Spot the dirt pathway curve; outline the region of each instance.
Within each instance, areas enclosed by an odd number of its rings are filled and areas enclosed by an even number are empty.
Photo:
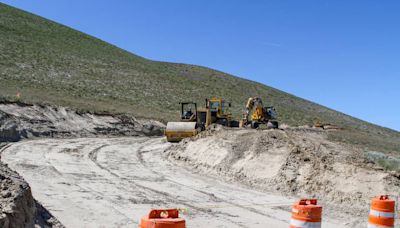
[[[224,183],[212,178],[194,174],[171,163],[161,154],[171,144],[164,142],[161,138],[131,137],[129,138],[109,138],[47,139],[21,142],[14,144],[5,150],[2,155],[2,160],[26,179],[31,186],[35,198],[39,201],[67,227],[136,227],[140,217],[148,212],[150,208],[180,207],[186,209],[182,216],[187,219],[188,227],[287,227],[291,215],[287,212],[294,200],[283,197],[251,190],[234,185]],[[344,226],[324,223],[323,227],[342,227]]]

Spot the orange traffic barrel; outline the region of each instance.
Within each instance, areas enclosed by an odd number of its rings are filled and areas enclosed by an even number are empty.
[[[394,227],[395,219],[395,201],[391,199],[389,199],[388,195],[382,195],[376,197],[372,199],[370,211],[368,219],[368,228],[392,228]]]
[[[301,200],[295,203],[292,208],[292,215],[289,228],[320,228],[321,226],[321,222],[322,206],[318,205],[317,204],[317,199],[301,199]]]
[[[185,221],[183,218],[179,218],[179,211],[176,209],[154,209],[149,212],[149,214],[142,217],[140,223],[139,228],[185,228]]]

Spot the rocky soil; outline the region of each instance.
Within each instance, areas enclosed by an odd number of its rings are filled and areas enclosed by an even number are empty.
[[[1,155],[1,148],[5,148],[8,142],[16,142],[25,139],[44,138],[42,137],[53,138],[98,137],[105,136],[137,136],[144,135],[149,136],[162,135],[164,126],[161,122],[146,120],[138,120],[132,117],[124,116],[97,115],[89,113],[81,113],[62,107],[54,107],[22,104],[20,103],[12,104],[0,104],[0,157]],[[0,227],[4,228],[33,227],[63,227],[54,216],[53,216],[38,202],[32,197],[31,189],[27,182],[14,171],[0,161]]]
[[[325,131],[306,127],[300,128],[289,128],[278,130],[242,130],[224,129],[218,128],[204,132],[194,139],[188,139],[172,147],[168,151],[169,158],[196,171],[209,175],[218,175],[230,181],[240,182],[258,189],[268,191],[274,191],[288,195],[318,198],[324,205],[325,216],[343,217],[352,227],[364,227],[368,212],[371,197],[381,194],[388,194],[396,199],[400,190],[400,173],[385,171],[378,165],[367,159],[363,151],[351,146],[328,141]]]

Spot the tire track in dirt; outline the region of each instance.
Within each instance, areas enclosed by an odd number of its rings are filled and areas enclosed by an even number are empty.
[[[112,199],[107,197],[96,189],[91,188],[89,187],[85,187],[77,183],[74,183],[74,186],[78,187],[81,191],[82,192],[87,192],[91,194],[95,195],[96,198],[107,198],[112,201]],[[126,216],[123,212],[121,212],[118,208],[111,206],[113,210],[119,214],[122,218],[125,218],[115,224],[118,226],[126,225],[130,223],[131,218]],[[61,148],[60,153],[70,153],[71,151],[75,151],[73,153],[84,150],[84,149],[86,145],[82,144],[83,145],[79,145],[72,150],[70,149],[62,149]],[[61,171],[58,170],[55,166],[51,165],[51,162],[47,162],[48,165],[52,167],[55,171],[55,172],[61,176],[63,175]],[[50,142],[49,145],[50,150],[56,150],[59,145],[57,144],[52,145]],[[107,144],[99,147],[92,151],[97,151],[109,145]],[[88,155],[90,159],[90,156],[97,156],[97,153],[95,153],[91,154],[92,150]],[[84,154],[82,154],[81,157],[84,157]],[[46,152],[45,156],[45,158],[47,154]],[[49,208],[47,209],[51,209],[53,208]]]
[[[152,208],[173,207],[185,208],[190,209],[181,215],[187,219],[188,227],[263,227],[267,224],[275,228],[286,227],[291,213],[274,207],[288,204],[293,200],[268,193],[263,193],[229,183],[222,182],[214,177],[201,175],[191,172],[187,169],[169,161],[163,152],[171,145],[160,138],[139,137],[129,138],[95,138],[34,140],[18,143],[4,151],[4,160],[14,169],[20,172],[31,185],[35,197],[41,202],[68,227],[97,227],[106,225],[108,227],[129,227],[138,225],[138,219]]]
[[[217,214],[223,216],[223,218],[234,224],[236,222],[232,220],[226,218],[228,217],[237,217],[234,215],[217,211],[211,212],[210,209],[206,208],[199,207],[192,204],[190,204],[183,200],[178,199],[173,195],[164,191],[157,190],[134,182],[134,181],[121,176],[115,172],[108,168],[100,164],[97,160],[97,153],[102,149],[110,145],[102,145],[93,150],[89,152],[89,158],[100,168],[108,172],[115,177],[119,178],[119,179],[127,181],[129,184],[133,184],[139,188],[143,189],[162,196],[167,198],[171,202],[177,203],[183,205],[188,208],[204,213],[214,216]],[[171,180],[160,173],[150,169],[146,164],[147,163],[143,160],[142,153],[152,152],[150,151],[143,151],[141,150],[151,143],[151,142],[141,146],[136,153],[138,159],[142,165],[150,171],[160,176],[160,180],[164,181],[168,181],[177,185],[183,185],[179,183]],[[211,196],[211,194],[191,188],[187,186],[182,186],[192,190],[197,191],[206,195]],[[240,224],[235,224],[240,227],[247,227]],[[231,204],[235,206],[237,205]]]
[[[147,163],[143,158],[143,154],[146,153],[150,153],[154,152],[150,150],[144,151],[143,149],[147,146],[145,145],[144,145],[139,148],[137,153],[137,157],[141,164],[150,171],[157,175],[165,177],[163,178],[168,181],[177,185],[180,185],[191,190],[196,191],[205,195],[206,195],[215,202],[219,203],[223,202],[222,203],[226,204],[227,207],[235,207],[250,211],[250,212],[254,213],[271,218],[275,218],[271,216],[258,210],[239,204],[234,203],[223,199],[220,197],[215,196],[215,194],[204,191],[197,189],[191,187],[178,182],[170,179],[161,173],[154,170],[150,168],[150,167]],[[248,205],[252,204],[251,203],[250,201],[247,205]],[[233,215],[225,214],[228,215],[233,217]]]

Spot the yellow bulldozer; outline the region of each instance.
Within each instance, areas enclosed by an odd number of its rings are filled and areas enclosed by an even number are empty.
[[[242,120],[240,122],[240,127],[245,127],[249,126],[252,128],[258,128],[261,124],[265,124],[268,128],[278,128],[277,114],[275,108],[271,106],[269,107],[264,107],[263,104],[262,99],[258,97],[250,97],[247,102],[246,105]]]
[[[205,108],[210,110],[211,118],[211,123],[214,123],[230,127],[238,127],[239,123],[239,122],[233,119],[232,114],[227,110],[231,107],[231,103],[225,101],[224,99],[220,98],[213,98],[209,99],[206,99],[206,106]]]
[[[188,102],[180,103],[181,107],[180,122],[168,122],[165,131],[165,136],[169,142],[178,142],[185,138],[194,136],[208,128],[212,123],[218,124],[231,127],[239,127],[239,122],[232,119],[232,114],[226,110],[232,105],[221,98],[212,98],[210,99],[206,99],[205,106],[204,108],[198,108],[197,103],[193,102]]]

